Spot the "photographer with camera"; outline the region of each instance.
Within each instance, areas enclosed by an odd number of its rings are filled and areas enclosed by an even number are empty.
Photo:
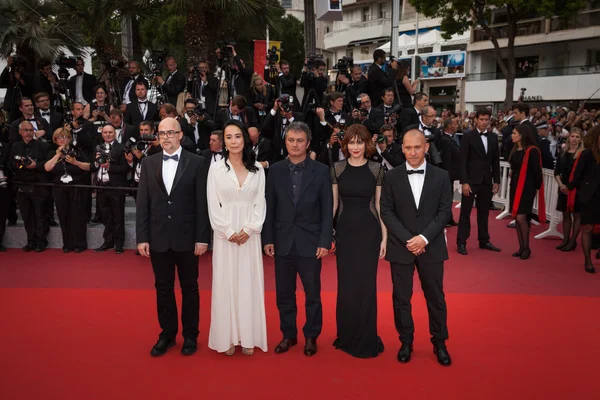
[[[85,209],[85,189],[72,187],[73,185],[88,184],[85,178],[89,176],[90,165],[85,154],[72,146],[72,137],[70,124],[58,129],[53,133],[53,141],[57,148],[55,152],[44,166],[45,170],[51,174],[51,180],[54,185],[52,189],[52,197],[55,202],[63,239],[63,253],[73,252],[80,253],[87,249],[86,235],[87,231],[87,213]]]
[[[204,110],[198,106],[195,99],[186,99],[185,104],[185,112],[183,120],[180,123],[184,136],[190,138],[198,150],[206,150],[209,146],[210,133],[215,129],[215,124],[211,119],[206,110]]]
[[[141,174],[141,168],[143,160],[146,157],[157,153],[162,150],[157,136],[155,133],[155,124],[151,121],[143,121],[139,127],[139,140],[132,137],[125,144],[125,158],[133,172],[131,186],[135,188],[139,187],[139,181]],[[137,192],[133,191],[133,197],[137,199]]]
[[[50,138],[51,131],[50,130],[50,126],[46,120],[35,116],[34,113],[34,105],[30,98],[22,97],[19,105],[19,109],[23,117],[17,119],[11,124],[9,132],[9,142],[10,144],[21,141],[22,137],[19,130],[21,122],[26,121],[31,123],[35,132],[33,136],[33,140],[39,140],[43,141]]]
[[[110,121],[109,114],[114,108],[110,103],[106,89],[104,85],[101,84],[94,87],[93,91],[94,95],[94,99],[85,106],[84,111],[84,118],[92,122],[106,122]]]
[[[443,161],[442,156],[439,150],[441,147],[441,133],[439,129],[434,126],[435,120],[438,112],[431,106],[426,106],[419,112],[419,123],[405,127],[403,133],[413,129],[417,129],[424,133],[426,140],[429,145],[429,149],[427,153],[427,161],[436,166],[441,166]]]
[[[230,64],[232,76],[231,77],[231,92],[234,97],[239,95],[243,96],[248,101],[250,98],[250,87],[253,71],[250,69],[246,68],[245,64],[236,52],[234,46],[236,42],[230,41],[226,41],[222,47],[215,50],[221,67],[225,64]]]
[[[35,119],[44,119],[49,125],[49,132],[55,132],[59,128],[63,127],[64,121],[63,114],[56,112],[51,110],[50,105],[50,98],[49,94],[44,92],[39,93],[35,94],[34,99],[37,109],[34,113]]]
[[[379,134],[380,127],[384,124],[384,113],[378,109],[372,107],[370,97],[365,93],[361,93],[356,99],[357,108],[352,111],[352,118],[355,124],[357,123],[363,125],[368,129],[372,136]]]
[[[293,98],[288,95],[284,95],[275,101],[273,107],[264,119],[262,126],[262,136],[271,139],[273,151],[273,162],[285,159],[288,156],[285,141],[285,130],[287,126],[296,121],[304,121],[303,114],[295,111]]]
[[[71,134],[71,146],[75,147],[85,153],[88,159],[92,158],[94,147],[96,144],[100,142],[96,133],[97,131],[93,123],[84,118],[84,107],[82,103],[74,102],[71,105],[71,112],[66,115],[64,128],[69,130]]]
[[[287,95],[293,98],[294,103],[294,107],[296,110],[300,110],[300,103],[296,94],[297,79],[294,73],[290,73],[290,67],[289,62],[285,60],[282,60],[274,65],[278,74],[275,82],[270,82],[268,76],[269,67],[265,65],[265,79],[270,83],[276,87],[278,91],[276,95],[281,98],[283,95]]]
[[[50,97],[51,107],[56,106],[58,97],[59,87],[59,79],[52,69],[52,62],[46,59],[43,59],[38,62],[39,72],[34,77],[33,94],[41,92],[49,93]]]
[[[104,189],[101,187],[128,187],[127,176],[130,168],[126,159],[124,146],[116,141],[116,133],[113,125],[107,125],[102,128],[102,137],[104,142],[96,148],[95,157],[89,168],[94,174],[96,183],[98,187],[96,200],[99,205],[101,213],[101,219],[105,227],[103,236],[104,240],[103,244],[93,251],[98,252],[105,251],[114,247],[117,254],[123,253],[125,234],[124,220],[125,202],[126,193],[118,190]]]
[[[385,124],[380,129],[380,133],[372,138],[375,141],[378,154],[383,158],[382,163],[386,172],[402,164],[406,161],[402,148],[402,144],[396,142],[397,136],[397,131],[395,126],[391,124]]]
[[[5,88],[6,92],[4,97],[3,110],[7,112],[10,123],[18,118],[19,118],[18,104],[20,103],[21,97],[29,95],[29,92],[32,86],[29,78],[24,72],[25,68],[27,65],[27,60],[20,56],[16,55],[7,57],[7,65],[0,75],[0,88]]]
[[[382,68],[386,61],[386,54],[384,50],[378,49],[373,52],[373,64],[369,67],[368,74],[368,93],[373,102],[373,106],[377,106],[381,104],[381,95],[386,88],[393,87],[398,71],[398,62],[394,59],[390,57],[390,68],[387,74],[384,72]]]
[[[123,115],[119,109],[112,109],[109,116],[110,124],[114,127],[116,136],[115,139],[118,143],[124,144],[132,137],[139,140],[139,135],[137,129],[133,126],[126,123],[124,121]],[[100,144],[104,141],[101,135],[102,127],[100,127],[100,135],[96,135],[97,140],[94,143],[95,146]]]
[[[138,80],[135,84],[135,93],[136,97],[126,106],[126,110],[124,116],[124,121],[128,124],[133,126],[137,129],[139,123],[146,120],[159,121],[158,109],[156,105],[147,99],[148,87],[146,80]]]
[[[316,114],[319,119],[319,137],[320,147],[318,152],[320,161],[329,165],[345,158],[341,150],[341,143],[343,139],[346,128],[352,124],[351,117],[342,111],[344,106],[344,96],[338,92],[331,92],[328,97],[329,107],[327,111],[321,108],[317,108]]]
[[[420,120],[421,114],[422,109],[429,105],[427,93],[426,95],[424,92],[418,92],[414,95],[413,102],[413,107],[407,108],[402,108],[398,116],[398,120],[397,124],[398,128],[398,132],[403,132],[407,131],[409,126],[418,125],[420,124]],[[402,143],[402,137],[398,137],[399,143]]]
[[[17,128],[21,139],[13,143],[10,148],[8,162],[13,174],[13,179],[16,187],[16,199],[23,219],[27,237],[27,244],[21,249],[26,252],[34,250],[41,252],[47,248],[47,236],[49,232],[48,217],[46,210],[47,199],[49,195],[49,188],[44,186],[33,186],[26,183],[45,183],[49,180],[43,164],[47,161],[48,144],[34,139],[35,126],[29,121],[22,121]]]
[[[322,55],[313,54],[309,54],[305,60],[301,76],[300,85],[304,90],[304,96],[302,102],[302,108],[303,112],[312,109],[323,106],[323,97],[328,88],[329,80],[327,73],[327,68]]]
[[[258,117],[259,126],[261,126],[267,114],[273,107],[276,96],[274,87],[270,83],[266,83],[262,77],[255,73],[252,77],[252,83],[250,93],[250,101]]]
[[[95,76],[84,72],[84,62],[81,57],[77,57],[76,60],[75,69],[76,75],[69,78],[68,83],[72,101],[81,102],[85,107],[94,100],[95,88],[97,85],[97,80]]]
[[[361,66],[356,65],[351,68],[350,80],[345,76],[340,75],[339,78],[340,82],[346,85],[347,106],[347,110],[352,110],[352,108],[360,108],[357,102],[358,96],[363,93],[368,93],[368,82],[367,78],[363,75]]]
[[[188,72],[187,92],[195,99],[196,99],[200,108],[205,110],[213,120],[215,116],[215,109],[219,87],[219,79],[212,74],[211,75],[208,61],[201,60],[197,67],[190,66]]]
[[[219,110],[215,119],[215,129],[222,130],[226,122],[230,120],[237,120],[243,123],[248,127],[258,127],[258,122],[253,108],[247,105],[246,96],[238,95],[232,99],[228,108]]]
[[[154,77],[155,82],[158,83],[159,90],[163,97],[165,103],[170,103],[175,104],[180,93],[184,91],[186,87],[186,78],[182,73],[178,71],[178,67],[174,57],[168,57],[165,61],[168,73],[166,80],[160,75]]]
[[[144,82],[147,89],[149,86],[148,80],[141,73],[141,69],[139,63],[136,61],[132,61],[128,63],[128,68],[129,76],[123,80],[121,85],[122,101],[120,108],[122,113],[126,113],[126,106],[136,99],[136,85],[137,81]]]

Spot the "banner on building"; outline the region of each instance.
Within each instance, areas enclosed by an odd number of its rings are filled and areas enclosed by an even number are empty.
[[[465,68],[466,52],[455,52],[453,53],[441,53],[435,54],[419,55],[421,62],[421,79],[461,78],[465,77]]]
[[[264,69],[267,64],[266,62],[267,52],[266,40],[254,40],[254,72],[261,76],[264,76]],[[281,41],[269,41],[269,48],[276,47],[279,60],[281,60],[281,51],[280,53],[281,45]]]

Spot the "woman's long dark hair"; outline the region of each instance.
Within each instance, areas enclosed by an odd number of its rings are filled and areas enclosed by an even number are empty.
[[[521,145],[523,148],[523,150],[526,150],[530,147],[537,147],[537,141],[531,129],[527,126],[521,124],[514,127],[513,129],[518,131],[521,136]],[[518,145],[515,143],[511,151],[509,157],[509,161],[518,149]]]
[[[241,130],[243,136],[244,142],[244,147],[242,153],[242,160],[244,165],[248,171],[253,172],[259,171],[255,164],[256,160],[256,155],[252,149],[252,144],[246,125],[236,120],[230,120],[225,123],[223,130],[223,143],[225,143],[225,132],[227,127],[233,125],[237,127]],[[230,167],[226,161],[228,160],[229,152],[225,147],[223,155],[226,167],[229,171]]]

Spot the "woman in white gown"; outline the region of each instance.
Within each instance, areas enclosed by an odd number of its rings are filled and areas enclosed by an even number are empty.
[[[209,343],[211,349],[231,355],[235,353],[235,346],[241,345],[244,354],[252,355],[255,347],[267,352],[266,321],[264,299],[264,279],[261,242],[261,232],[266,213],[265,188],[265,174],[261,165],[256,162],[249,135],[245,127],[237,121],[229,121],[224,128],[224,158],[220,161],[212,164],[209,170],[207,192],[210,221],[214,232],[212,261],[213,267],[211,316]]]

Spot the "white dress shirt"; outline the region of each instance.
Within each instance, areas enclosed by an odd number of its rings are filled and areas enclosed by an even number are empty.
[[[50,121],[51,115],[50,117],[51,111],[50,109],[46,110],[45,111],[40,109],[40,114],[44,120],[45,119],[50,125]]]
[[[82,90],[83,82],[83,74],[81,75],[77,75],[76,78],[76,86],[75,84],[76,90],[76,102],[81,102],[84,106],[87,105],[87,102],[83,96]]]
[[[191,120],[189,115],[186,113],[185,112],[184,116],[189,125],[193,126],[194,127],[194,131],[195,143],[198,143],[199,137],[198,125],[199,125],[197,121],[195,125],[193,125],[191,124]]]
[[[422,193],[424,183],[425,179],[426,167],[427,164],[425,160],[419,167],[415,168],[411,167],[406,161],[406,171],[415,170],[422,170],[425,172],[422,174],[413,174],[407,175],[415,203],[418,209]],[[426,244],[429,244],[429,241],[422,234],[418,235],[423,238]]]
[[[130,79],[126,85],[123,95],[123,104],[127,105],[127,104],[131,103],[131,99],[129,97],[129,93],[134,83],[138,79],[139,75],[137,75],[133,77],[130,77]]]
[[[487,136],[482,134],[482,132],[477,129],[477,133],[479,134],[483,144],[485,151],[486,155],[488,152],[488,138]]]
[[[223,159],[222,150],[218,151],[222,154],[215,154],[215,153],[211,151],[211,164],[221,161]]]
[[[163,181],[167,192],[170,196],[179,161],[175,161],[171,159],[166,161],[163,161],[162,166],[162,171]],[[180,146],[173,154],[169,154],[163,151],[163,155],[170,155],[168,156],[178,155],[179,160],[181,159],[182,147]]]
[[[98,171],[97,174],[97,180],[101,182],[106,183],[110,182],[109,174],[108,169],[105,168],[101,166]],[[114,142],[115,141],[108,143],[111,147]]]

